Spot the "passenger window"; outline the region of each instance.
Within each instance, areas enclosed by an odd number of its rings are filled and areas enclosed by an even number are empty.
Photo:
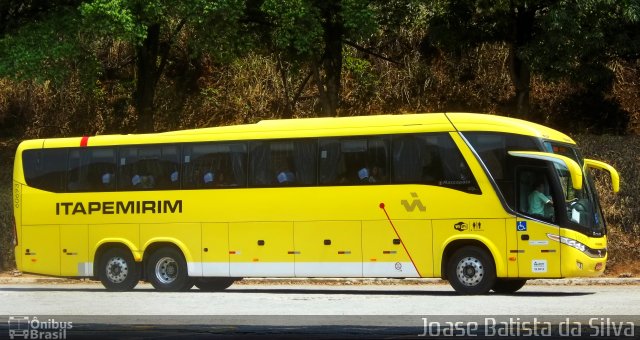
[[[251,172],[250,181],[250,185],[259,187],[266,186],[310,186],[316,184],[317,158],[316,140],[305,140],[283,141],[257,141],[251,143],[250,162],[250,168]]]
[[[350,185],[373,184],[385,184],[389,183],[389,142],[388,138],[382,137],[370,137],[368,138],[329,138],[320,140],[319,157],[319,181],[321,185]]]
[[[449,135],[444,133],[435,134],[403,135],[393,139],[393,183],[420,183],[445,187],[472,193],[481,193],[474,177],[462,155]]]
[[[179,147],[172,145],[165,145],[161,146],[124,147],[120,149],[119,162],[119,188],[122,190],[171,190],[180,188],[179,157]]]
[[[116,153],[114,148],[76,148],[69,151],[68,183],[67,188],[69,192],[108,191],[112,191],[116,190]]]
[[[67,149],[38,149],[36,150],[25,150],[22,155],[25,179],[28,185],[38,189],[55,192],[65,192],[67,160]]]
[[[242,187],[246,186],[246,166],[247,152],[246,144],[242,143],[209,143],[207,144],[197,144],[185,145],[184,149],[183,166],[184,178],[183,183],[183,187],[187,189],[196,189],[220,187]]]

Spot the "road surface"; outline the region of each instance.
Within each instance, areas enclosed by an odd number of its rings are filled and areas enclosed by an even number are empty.
[[[640,285],[595,285],[577,286],[547,285],[528,285],[514,295],[459,296],[447,285],[437,284],[413,285],[309,285],[236,284],[223,292],[207,293],[195,289],[181,293],[163,293],[154,291],[149,284],[141,284],[132,292],[107,292],[97,283],[82,283],[70,284],[51,283],[47,284],[0,284],[0,338],[7,337],[9,331],[36,325],[34,318],[46,326],[73,323],[73,328],[65,330],[67,339],[73,335],[117,337],[225,337],[239,335],[246,337],[272,336],[320,338],[349,337],[415,337],[437,327],[430,335],[446,335],[443,330],[460,331],[459,335],[498,336],[500,324],[511,330],[532,331],[531,325],[537,325],[536,331],[544,330],[546,320],[557,327],[567,323],[569,331],[592,332],[588,334],[607,335],[613,338],[625,335],[640,335],[640,300]]]

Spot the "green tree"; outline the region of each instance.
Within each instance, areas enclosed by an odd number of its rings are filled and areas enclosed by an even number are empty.
[[[640,45],[639,27],[640,15],[640,0],[542,0],[536,1],[516,0],[435,0],[431,3],[431,15],[428,19],[428,33],[424,41],[425,51],[431,51],[436,48],[459,54],[465,49],[485,43],[506,43],[509,47],[510,77],[515,90],[514,96],[517,114],[523,117],[530,116],[529,102],[532,70],[549,79],[568,78],[596,91],[606,90],[611,84],[613,74],[607,63],[617,58],[637,58]]]
[[[0,27],[0,77],[9,77],[18,81],[40,81],[49,80],[60,81],[76,70],[82,71],[89,76],[96,66],[95,60],[86,54],[85,38],[80,32],[80,18],[76,8],[80,1],[8,1],[0,3],[0,15],[2,19]]]
[[[135,52],[136,68],[135,89],[133,95],[133,101],[138,115],[137,128],[139,132],[154,131],[154,104],[157,85],[166,67],[171,50],[184,30],[193,59],[205,52],[221,60],[227,60],[241,51],[247,46],[246,39],[242,33],[241,19],[244,14],[244,3],[240,0],[198,0],[190,1],[168,0],[93,0],[82,5],[80,9],[87,25],[97,38],[113,37],[133,45]]]
[[[99,53],[115,43],[124,43],[129,46],[136,69],[131,74],[134,86],[131,96],[137,115],[136,128],[138,132],[148,132],[154,129],[154,107],[157,85],[165,70],[176,42],[181,41],[186,45],[191,58],[196,59],[205,54],[219,61],[226,61],[248,49],[247,37],[243,32],[244,1],[240,0],[194,0],[190,1],[166,0],[102,0],[82,1],[60,0],[51,2],[31,0],[22,5],[12,2],[0,5],[0,15],[10,19],[2,28],[4,35],[0,35],[0,77],[9,77],[19,80],[39,81],[50,80],[61,82],[75,72],[84,79],[89,91],[93,87],[97,78],[105,73],[109,66],[100,63]]]
[[[302,87],[312,75],[315,80],[322,109],[322,116],[335,116],[339,107],[340,98],[343,55],[343,45],[348,41],[358,41],[364,39],[376,31],[376,8],[371,2],[359,0],[257,0],[251,2],[254,16],[260,18],[258,27],[262,30],[260,34],[265,50],[277,56],[281,64],[288,63],[298,67],[308,65],[311,72],[302,84]],[[287,77],[283,74],[283,84]]]

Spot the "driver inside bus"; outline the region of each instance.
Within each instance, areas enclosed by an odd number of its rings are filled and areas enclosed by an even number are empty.
[[[535,183],[535,189],[529,194],[528,199],[528,212],[529,214],[541,216],[547,218],[551,217],[551,214],[547,214],[545,209],[548,205],[552,206],[553,202],[551,198],[543,193],[544,189],[544,182],[540,181]]]

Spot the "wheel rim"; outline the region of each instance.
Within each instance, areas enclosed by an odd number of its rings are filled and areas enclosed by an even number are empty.
[[[108,260],[106,267],[106,275],[109,281],[116,283],[122,283],[126,278],[128,274],[128,265],[125,259],[121,257],[113,257]]]
[[[484,267],[482,263],[479,259],[472,257],[466,257],[459,261],[456,269],[457,277],[460,282],[466,286],[475,286],[479,284],[482,280],[485,274]]]
[[[173,282],[177,279],[178,275],[179,269],[178,263],[173,258],[167,257],[163,257],[156,263],[155,274],[158,281],[164,284],[169,284]]]

